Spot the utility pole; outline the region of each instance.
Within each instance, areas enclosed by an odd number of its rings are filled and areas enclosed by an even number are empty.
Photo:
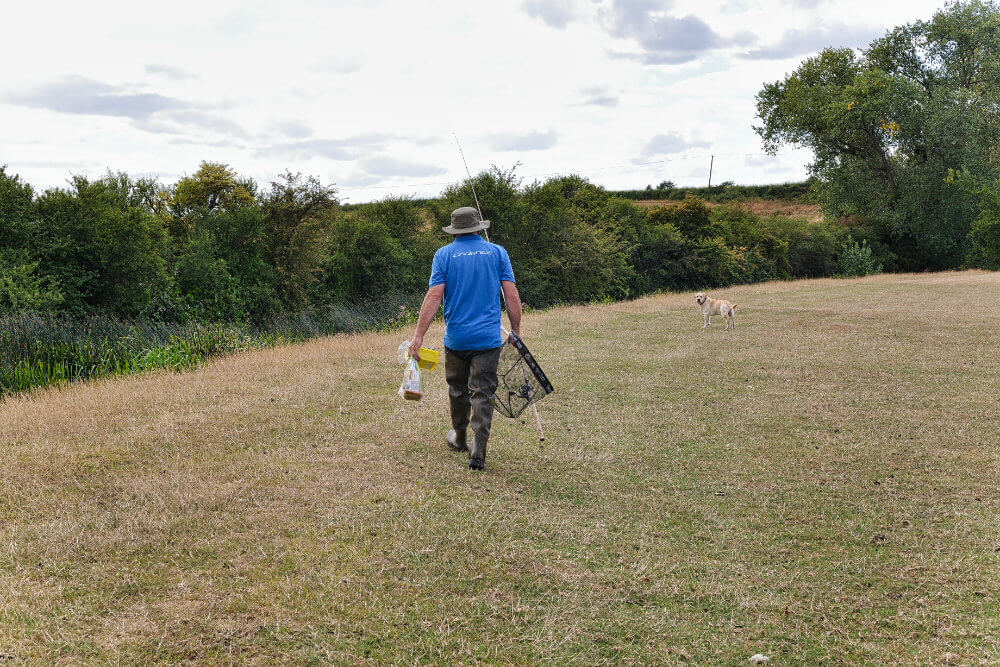
[[[714,153],[711,157],[710,165],[710,169],[708,181],[708,185],[709,189],[711,187],[712,175],[714,164]]]

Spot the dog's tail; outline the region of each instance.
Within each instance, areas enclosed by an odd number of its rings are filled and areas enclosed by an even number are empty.
[[[731,308],[735,311],[737,307],[737,304],[731,304]]]

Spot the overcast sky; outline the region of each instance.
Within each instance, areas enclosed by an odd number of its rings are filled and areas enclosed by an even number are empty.
[[[5,3],[0,32],[6,62],[0,73],[0,162],[38,187],[63,186],[72,173],[98,177],[109,169],[171,181],[196,169],[202,160],[220,161],[264,183],[288,168],[335,184],[344,200],[359,202],[400,194],[433,195],[465,175],[452,133],[459,137],[473,173],[491,164],[513,167],[528,180],[575,172],[610,188],[642,187],[668,178],[684,186],[707,183],[710,155],[716,155],[713,182],[766,183],[803,179],[809,153],[788,151],[767,158],[754,131],[754,97],[763,83],[781,78],[807,56],[826,46],[862,46],[891,26],[930,16],[942,3],[926,1],[731,0],[714,4],[681,0],[434,0],[286,0],[282,2],[203,0],[144,4],[103,0]]]

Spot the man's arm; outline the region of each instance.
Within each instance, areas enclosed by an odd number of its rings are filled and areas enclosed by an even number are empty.
[[[503,280],[501,285],[512,330],[519,338],[522,313],[522,306],[516,286],[515,282]]]
[[[444,284],[442,283],[429,288],[421,306],[415,333],[409,349],[409,353],[412,358],[418,359],[419,349],[422,345],[423,339],[429,326],[442,302],[444,288]],[[518,320],[520,317],[520,304],[518,301]]]

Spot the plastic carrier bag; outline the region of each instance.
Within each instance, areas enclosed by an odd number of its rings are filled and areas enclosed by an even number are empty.
[[[399,395],[406,400],[419,400],[422,398],[421,377],[421,372],[416,360],[409,358],[407,364],[402,383],[398,391]]]

